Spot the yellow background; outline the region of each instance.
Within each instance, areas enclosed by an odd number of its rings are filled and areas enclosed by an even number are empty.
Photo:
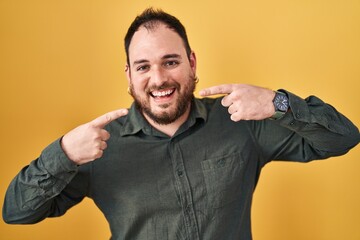
[[[6,187],[21,168],[39,155],[42,149],[51,142],[79,124],[86,122],[110,110],[130,106],[131,99],[126,92],[127,84],[124,72],[125,57],[123,47],[123,37],[133,18],[148,6],[159,7],[177,16],[186,26],[192,47],[197,54],[199,83],[197,89],[223,83],[250,83],[275,89],[284,88],[304,97],[314,94],[329,102],[360,126],[360,0],[303,0],[299,1],[283,0],[226,0],[218,1],[206,0],[158,1],[72,0],[0,0],[0,113],[1,147],[0,176],[0,199],[2,205]],[[344,156],[308,164],[301,164],[277,162],[265,166],[255,194],[252,215],[254,240],[360,240],[360,147]],[[110,234],[107,222],[91,200],[87,199],[60,218],[48,219],[36,225],[24,226],[12,226],[0,221],[0,239],[45,239],[108,239]]]

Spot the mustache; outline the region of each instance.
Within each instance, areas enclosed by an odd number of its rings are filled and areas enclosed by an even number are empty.
[[[162,90],[168,88],[174,88],[178,90],[182,89],[181,88],[181,86],[178,82],[172,81],[167,81],[162,84],[163,85],[158,86],[155,84],[149,86],[144,90],[148,93],[153,92],[151,91],[155,91]],[[188,79],[189,77],[189,81],[196,81],[197,77],[194,75],[193,74],[189,74]]]
[[[163,84],[159,86],[155,85],[152,85],[146,88],[146,92],[149,93],[153,91],[155,91],[171,88],[180,89],[181,87],[179,83],[175,82],[169,83],[170,82],[167,82],[163,83]]]

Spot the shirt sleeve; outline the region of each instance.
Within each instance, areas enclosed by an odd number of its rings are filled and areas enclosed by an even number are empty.
[[[290,111],[281,118],[277,120],[266,120],[254,122],[253,129],[260,148],[264,157],[263,165],[272,160],[284,160],[291,161],[306,162],[317,159],[323,159],[344,154],[359,143],[360,139],[359,130],[352,122],[330,105],[325,103],[317,97],[313,96],[303,99],[289,92],[282,90],[289,96]]]
[[[87,184],[85,171],[69,160],[63,151],[60,143],[61,139],[58,139],[43,150],[39,158],[31,162],[28,166],[24,167],[12,181],[7,190],[3,207],[3,218],[5,222],[16,224],[26,224],[35,223],[40,221],[47,217],[53,217],[63,215],[67,209],[81,201],[84,197],[86,193]]]

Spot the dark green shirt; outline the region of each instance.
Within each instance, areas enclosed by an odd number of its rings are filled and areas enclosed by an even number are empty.
[[[132,105],[128,115],[111,122],[106,129],[112,134],[102,158],[78,167],[69,160],[61,149],[60,140],[55,141],[44,150],[39,158],[23,169],[13,180],[8,189],[3,209],[3,219],[9,223],[35,223],[45,218],[63,215],[69,208],[78,203],[85,197],[91,197],[109,222],[113,239],[195,240],[200,239],[228,240],[237,239],[245,240],[252,239],[251,232],[250,210],[253,195],[262,167],[272,160],[283,160],[305,162],[344,154],[357,144],[360,139],[359,131],[352,123],[333,108],[314,96],[304,100],[288,92],[291,109],[281,120],[244,121],[236,122],[231,121],[227,109],[221,105],[221,99],[194,99],[189,119],[181,126],[172,138],[151,127],[138,110]]]

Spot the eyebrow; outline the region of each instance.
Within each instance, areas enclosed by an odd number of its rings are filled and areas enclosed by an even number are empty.
[[[134,65],[150,62],[148,60],[144,59],[139,59],[141,60],[137,60],[133,62],[133,66],[136,66]]]
[[[161,59],[163,59],[176,58],[181,59],[181,55],[177,54],[168,54],[164,55]],[[137,60],[133,62],[133,66],[138,64],[147,63],[150,61],[145,59],[139,59],[141,60]]]
[[[181,55],[177,54],[168,54],[166,55],[165,55],[161,58],[163,59],[176,58],[180,58],[181,60]]]

